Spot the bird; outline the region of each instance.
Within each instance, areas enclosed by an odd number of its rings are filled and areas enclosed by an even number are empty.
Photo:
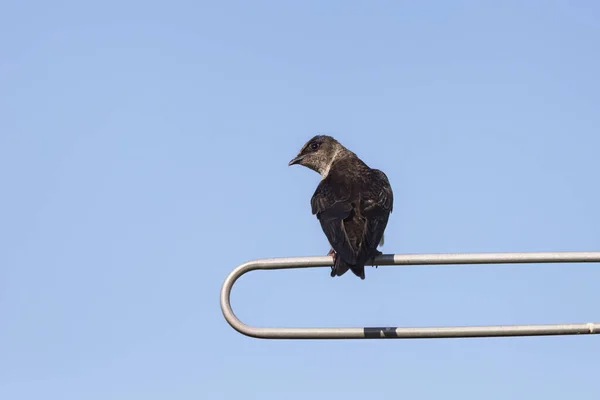
[[[376,247],[382,246],[384,241],[384,232],[393,209],[393,192],[386,174],[380,170],[371,168],[354,153],[342,145],[338,140],[328,135],[316,135],[306,142],[297,155],[287,165],[301,165],[320,174],[321,179],[311,199],[311,210],[320,223],[321,227],[331,246],[328,256],[333,256],[333,265],[330,272],[331,277],[341,276],[350,270],[363,281],[365,278],[364,266],[368,262],[374,262],[374,258],[382,254]]]

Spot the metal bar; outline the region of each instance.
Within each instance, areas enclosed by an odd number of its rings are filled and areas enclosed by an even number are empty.
[[[251,337],[269,339],[376,339],[399,338],[450,338],[526,336],[591,334],[600,334],[600,322],[590,323],[519,325],[439,327],[368,327],[346,328],[262,328],[249,326],[240,321],[235,315],[231,307],[230,296],[232,288],[237,279],[244,274],[254,270],[267,270],[328,267],[333,264],[333,259],[330,255],[316,257],[297,257],[260,259],[247,262],[234,269],[226,278],[222,286],[220,297],[220,305],[226,321],[238,332]],[[451,254],[392,254],[378,256],[373,265],[384,266],[462,264],[503,264],[526,263],[567,263],[600,262],[600,252],[530,252],[528,253],[473,253]]]

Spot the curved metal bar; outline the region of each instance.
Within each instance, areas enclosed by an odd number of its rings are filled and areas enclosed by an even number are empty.
[[[220,297],[220,303],[223,314],[228,323],[237,331],[250,337],[269,339],[376,339],[399,338],[451,338],[517,336],[567,335],[580,334],[600,334],[600,322],[591,323],[557,324],[440,327],[371,327],[349,328],[259,328],[246,325],[236,317],[231,307],[230,299],[231,289],[239,277],[248,272],[259,269],[266,270],[325,267],[333,265],[333,258],[329,256],[319,256],[315,257],[297,257],[260,259],[247,262],[234,269],[226,278],[222,286]],[[392,254],[378,256],[372,265],[385,266],[459,264],[503,264],[526,263],[569,263],[600,262],[600,252],[531,252],[529,253],[474,253],[452,254]]]

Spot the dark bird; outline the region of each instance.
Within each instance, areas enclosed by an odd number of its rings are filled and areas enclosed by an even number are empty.
[[[384,233],[393,205],[393,193],[387,177],[382,171],[368,167],[356,154],[346,148],[331,136],[317,135],[306,143],[296,157],[290,161],[289,166],[299,164],[319,173],[322,178],[311,200],[312,214],[317,217],[332,248],[328,255],[332,255],[334,259],[331,276],[341,276],[349,269],[361,279],[365,278],[364,267],[367,262],[372,262],[375,257],[382,254],[376,247],[383,244]]]

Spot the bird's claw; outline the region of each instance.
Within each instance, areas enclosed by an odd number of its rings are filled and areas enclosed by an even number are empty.
[[[375,267],[376,268],[378,268],[378,265],[375,264],[375,259],[379,256],[383,254],[382,252],[378,251],[377,252],[374,256],[369,259],[368,263]]]
[[[332,275],[335,267],[336,258],[337,254],[335,252],[333,248],[328,252],[327,256],[332,256],[333,258],[333,263],[331,267],[332,271]]]

